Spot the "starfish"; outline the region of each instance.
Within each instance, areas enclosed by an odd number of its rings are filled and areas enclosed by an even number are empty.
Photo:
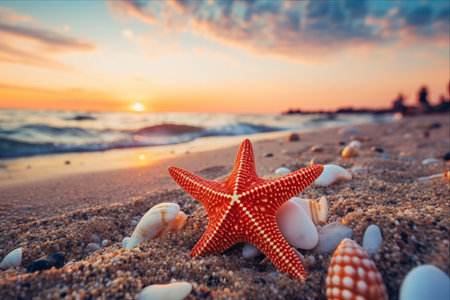
[[[280,270],[303,282],[306,278],[306,272],[298,256],[283,237],[277,225],[276,218],[276,212],[281,205],[310,185],[323,172],[323,166],[319,165],[308,167],[275,179],[262,179],[256,173],[253,149],[250,141],[246,139],[242,143],[238,152],[233,170],[227,179],[220,182],[208,180],[180,168],[170,167],[168,171],[175,181],[188,193],[204,206],[209,217],[209,221],[206,231],[191,251],[191,257],[202,255],[216,254],[221,253],[235,244],[241,242],[251,243],[264,253],[269,260]]]

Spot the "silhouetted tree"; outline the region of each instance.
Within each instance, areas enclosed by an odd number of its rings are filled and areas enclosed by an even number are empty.
[[[407,111],[407,107],[403,104],[405,98],[401,92],[393,102],[392,109],[395,112],[399,112],[405,115]]]

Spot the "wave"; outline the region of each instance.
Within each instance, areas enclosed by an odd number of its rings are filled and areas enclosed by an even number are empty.
[[[288,129],[280,127],[275,127],[237,122],[239,123],[226,124],[207,127],[203,127],[179,124],[160,124],[132,130],[97,129],[76,127],[59,127],[42,124],[30,124],[8,130],[0,130],[0,158],[11,158],[36,155],[72,152],[102,151],[111,149],[174,144],[188,142],[200,137],[216,136],[244,135]]]

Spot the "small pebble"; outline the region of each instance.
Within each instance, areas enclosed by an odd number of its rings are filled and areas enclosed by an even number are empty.
[[[448,276],[440,269],[432,265],[427,264],[415,267],[406,276],[402,283],[400,291],[400,300],[420,300],[425,299],[442,300],[446,300],[450,299],[450,281]]]
[[[92,234],[90,238],[90,241],[93,243],[100,243],[101,241],[101,240],[96,234]]]
[[[242,254],[244,258],[249,259],[257,256],[262,254],[262,252],[257,248],[254,245],[247,243],[246,242],[242,250]]]
[[[192,284],[187,282],[176,282],[168,284],[157,284],[151,285],[146,287],[139,293],[138,300],[179,300],[183,299],[191,292],[192,288]]]
[[[326,225],[322,227],[319,231],[319,239],[317,247],[314,249],[320,254],[328,254],[333,252],[344,238],[351,238],[353,235],[353,230],[347,226],[339,222],[334,222]]]
[[[362,245],[363,248],[367,248],[368,249],[368,253],[372,255],[377,253],[379,252],[379,248],[382,241],[382,237],[381,232],[378,226],[373,224],[369,226],[368,226],[364,233]]]
[[[311,147],[310,150],[312,152],[321,152],[325,149],[320,145],[315,145]]]
[[[264,153],[264,155],[262,156],[267,157],[273,157],[273,153]]]
[[[442,162],[442,160],[435,158],[427,158],[423,160],[422,163],[422,164],[426,164],[424,165],[429,164],[438,163]]]
[[[353,166],[355,167],[352,167],[351,171],[354,173],[361,173],[365,171],[366,169],[363,167],[357,166]]]
[[[122,247],[125,248],[126,248],[126,246],[128,242],[130,239],[130,237],[124,237],[122,241]]]
[[[288,174],[292,172],[290,169],[283,167],[278,168],[276,171],[275,169],[275,174],[280,175],[284,175]]]
[[[344,127],[346,128],[341,128],[338,132],[338,134],[342,136],[345,135],[357,135],[361,132],[359,130],[353,127]]]
[[[94,252],[100,249],[100,244],[96,243],[89,243],[86,248],[91,252]]]
[[[382,154],[377,157],[379,158],[387,160],[390,160],[390,156],[386,154]]]
[[[0,265],[0,266],[5,268],[16,267],[20,266],[22,259],[23,249],[24,248],[20,247],[8,253],[3,259]]]
[[[286,137],[285,141],[286,139],[286,143],[287,142],[299,141],[300,140],[300,136],[296,133],[291,133]]]
[[[385,152],[384,151],[383,149],[378,147],[372,146],[371,149],[371,151],[381,153]]]
[[[358,153],[357,148],[353,147],[352,147],[348,145],[343,149],[342,154],[341,152],[342,157],[347,158],[353,157],[358,155]]]
[[[104,247],[108,246],[109,242],[109,241],[105,239],[105,240],[102,241],[101,246]]]
[[[36,260],[29,264],[27,268],[27,272],[31,273],[36,271],[40,271],[49,269],[53,267],[58,268],[62,267],[64,264],[64,256],[63,254],[58,252],[59,253],[54,253],[50,254],[43,258]]]
[[[443,157],[443,158],[445,161],[449,161],[450,159],[450,152],[447,152]]]

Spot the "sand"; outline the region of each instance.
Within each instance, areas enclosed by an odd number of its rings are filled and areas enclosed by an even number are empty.
[[[307,258],[308,280],[303,284],[280,272],[262,256],[247,260],[241,256],[242,244],[238,244],[220,255],[190,258],[189,252],[204,232],[209,219],[201,205],[176,185],[167,173],[167,167],[172,165],[187,169],[209,179],[222,179],[231,171],[239,144],[234,140],[229,146],[205,152],[185,152],[171,158],[161,159],[145,165],[99,172],[84,172],[0,186],[0,258],[18,247],[25,248],[21,267],[0,270],[0,299],[64,298],[71,299],[134,299],[146,285],[183,281],[192,283],[193,289],[186,299],[325,299],[325,279],[331,255],[319,255],[313,250],[308,251],[300,250]],[[433,157],[442,158],[449,150],[449,115],[431,115],[407,118],[390,123],[352,126],[361,132],[356,135],[364,140],[358,156],[345,159],[339,154],[350,138],[337,128],[299,132],[300,141],[286,143],[284,132],[278,138],[264,136],[252,137],[258,174],[262,177],[275,177],[274,171],[282,166],[295,170],[309,165],[311,160],[318,164],[337,164],[351,171],[353,167],[362,167],[362,172],[354,173],[352,181],[342,181],[327,187],[310,186],[299,195],[304,198],[317,199],[325,195],[329,203],[329,216],[327,222],[342,221],[354,230],[353,239],[361,244],[365,228],[371,224],[380,226],[383,237],[380,253],[373,258],[387,286],[390,299],[397,299],[402,280],[413,267],[422,264],[433,264],[449,275],[449,181],[442,177],[427,181],[416,181],[420,177],[440,173],[450,169],[447,161],[426,165],[420,163],[424,158]],[[136,222],[148,209],[160,202],[176,202],[189,217],[185,229],[143,243],[129,251],[121,248],[121,240],[132,233]],[[27,274],[26,267],[33,261],[54,252],[62,252],[65,257],[65,267]],[[108,245],[95,251],[88,245],[98,239],[109,241]],[[311,152],[310,147],[319,144],[323,147],[322,152]],[[383,153],[372,151],[372,146],[382,149]]]

